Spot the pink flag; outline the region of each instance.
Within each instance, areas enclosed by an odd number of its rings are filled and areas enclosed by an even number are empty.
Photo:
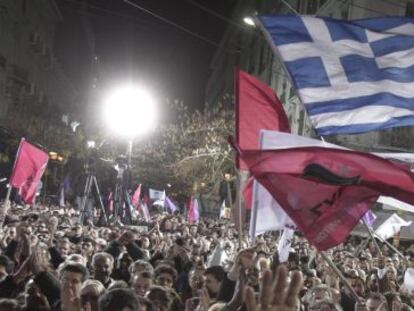
[[[46,152],[29,143],[22,138],[20,143],[10,181],[10,185],[16,188],[18,188],[24,202],[29,204],[33,204],[35,199],[37,187],[46,168],[49,157]]]
[[[190,224],[193,224],[198,223],[199,219],[199,211],[198,200],[195,198],[191,198],[189,204],[187,219]]]
[[[242,159],[247,163],[250,172],[271,194],[295,223],[300,231],[320,250],[325,250],[342,242],[361,218],[376,201],[381,193],[411,204],[414,204],[414,174],[408,170],[389,161],[370,154],[360,152],[327,148],[307,147],[275,150],[251,150],[239,151]]]
[[[235,74],[236,117],[236,140],[241,149],[256,149],[259,145],[259,132],[264,129],[271,130],[275,130],[285,132],[290,132],[289,122],[282,104],[273,90],[269,86],[243,71],[236,69]],[[246,164],[238,158],[236,165],[241,169],[247,169]]]
[[[113,205],[114,202],[113,201],[113,192],[110,192],[110,193],[108,197],[108,209],[111,214],[114,210]]]
[[[141,192],[141,186],[142,186],[140,183],[139,185],[134,193],[132,197],[132,205],[133,205],[135,209],[137,209],[139,204]]]

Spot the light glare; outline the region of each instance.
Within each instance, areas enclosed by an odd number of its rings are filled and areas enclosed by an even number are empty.
[[[250,26],[255,26],[255,23],[253,18],[249,16],[245,17],[244,16],[243,21],[244,23]]]
[[[130,138],[144,134],[155,126],[157,112],[154,98],[144,89],[131,86],[127,86],[116,89],[107,98],[104,105],[104,114],[106,121],[111,129],[115,131],[122,136]]]

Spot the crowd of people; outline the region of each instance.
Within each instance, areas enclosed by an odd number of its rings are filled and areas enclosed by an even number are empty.
[[[257,238],[253,246],[245,233],[241,238],[230,220],[215,218],[201,218],[198,224],[189,224],[184,215],[176,214],[153,213],[151,222],[138,226],[96,227],[91,223],[84,225],[77,222],[78,212],[74,209],[38,205],[32,208],[16,205],[2,204],[0,239],[0,311],[44,311],[48,310],[79,311],[180,311],[238,310],[257,311],[261,310],[284,311],[293,310],[396,311],[411,310],[414,305],[414,291],[408,274],[414,266],[414,246],[409,244],[399,248],[404,257],[398,256],[385,245],[380,244],[380,249],[366,239],[351,237],[344,243],[325,253],[341,271],[358,297],[352,294],[325,259],[299,233],[295,235],[287,262],[279,263],[277,248],[280,233],[271,232]]]

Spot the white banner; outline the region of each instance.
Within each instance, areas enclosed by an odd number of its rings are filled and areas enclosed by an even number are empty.
[[[165,190],[160,191],[162,190],[149,189],[149,196],[151,200],[157,201],[159,200],[164,201],[166,196]]]
[[[410,226],[412,222],[410,221],[406,221],[394,213],[386,220],[376,229],[375,234],[385,240],[392,237],[401,230],[401,227],[408,226]]]

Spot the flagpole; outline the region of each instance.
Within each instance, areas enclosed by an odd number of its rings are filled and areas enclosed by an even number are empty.
[[[362,219],[362,221],[366,228],[375,246],[376,247],[379,254],[379,256],[383,257],[382,256],[382,252],[373,234],[372,230],[368,225],[365,220],[366,219]]]
[[[8,186],[7,195],[6,193],[5,203],[9,202],[10,201],[10,197],[12,189],[12,187],[9,183],[7,186]]]
[[[253,182],[252,208],[251,211],[251,220],[250,224],[251,228],[250,229],[251,233],[252,245],[255,245],[256,243],[256,234],[257,216],[258,212],[257,203],[257,198],[256,200],[257,194],[257,184],[256,186],[257,181],[255,179]]]
[[[357,294],[348,281],[341,272],[332,261],[324,252],[320,252],[320,253],[322,257],[328,264],[338,276],[342,281],[347,288],[358,303],[360,303],[363,301],[362,300]]]
[[[238,233],[239,231],[238,238],[239,246],[241,249],[243,234],[242,213],[243,206],[242,205],[242,183],[243,183],[242,179],[242,175],[239,169],[237,172],[239,184],[238,189],[239,187],[238,196],[238,207],[237,205],[238,211]]]

